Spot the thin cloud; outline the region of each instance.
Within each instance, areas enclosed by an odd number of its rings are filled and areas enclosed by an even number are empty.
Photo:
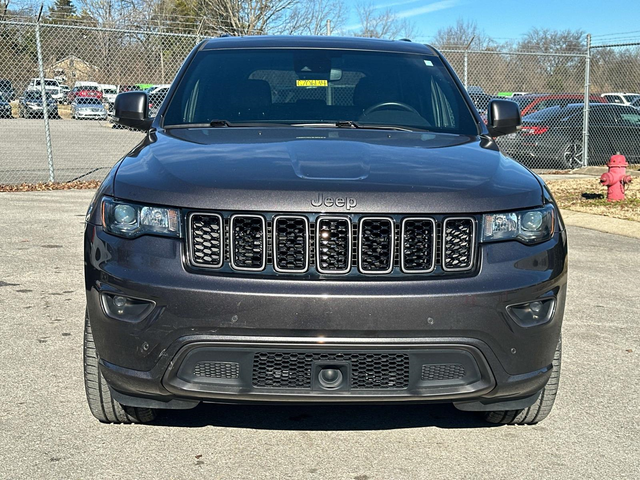
[[[375,9],[384,9],[399,6],[415,3],[416,3],[420,0],[397,0],[399,1],[391,2],[392,3],[379,4],[374,6]]]
[[[399,19],[439,11],[456,7],[463,3],[463,0],[441,0],[430,4],[394,13],[395,18]],[[409,4],[417,2],[419,0],[399,0],[394,3],[377,5],[373,8],[377,9]],[[344,27],[344,31],[350,31],[357,30],[363,26],[359,23],[357,24],[348,25]]]
[[[462,2],[459,0],[440,0],[442,1],[435,2],[425,6],[419,7],[398,12],[396,15],[396,18],[405,18],[433,12],[453,8],[457,6]]]

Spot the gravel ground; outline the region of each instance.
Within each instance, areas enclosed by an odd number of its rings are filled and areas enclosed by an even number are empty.
[[[570,285],[564,332],[564,358],[559,397],[551,417],[534,427],[491,427],[448,405],[360,406],[201,406],[194,410],[164,414],[157,425],[102,425],[91,416],[85,403],[82,372],[82,342],[84,299],[82,269],[83,216],[92,191],[0,193],[0,339],[0,478],[137,478],[248,478],[377,479],[472,478],[637,478],[640,471],[640,381],[639,282],[640,260],[638,240],[569,226],[570,254]]]

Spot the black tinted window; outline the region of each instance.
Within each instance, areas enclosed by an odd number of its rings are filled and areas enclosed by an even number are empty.
[[[437,57],[373,52],[326,50],[231,50],[227,51],[204,51],[197,55],[180,84],[165,114],[165,124],[205,123],[222,119],[232,122],[317,123],[345,120],[369,124],[394,125],[455,133],[478,134],[474,119],[453,80]]]

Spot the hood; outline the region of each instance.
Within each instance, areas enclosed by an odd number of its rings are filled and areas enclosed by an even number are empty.
[[[530,171],[494,150],[480,147],[480,138],[459,135],[381,130],[298,128],[246,128],[177,129],[149,134],[143,142],[125,158],[116,175],[113,191],[117,197],[138,202],[182,207],[221,210],[361,212],[366,213],[479,213],[539,206],[542,202],[542,187]]]

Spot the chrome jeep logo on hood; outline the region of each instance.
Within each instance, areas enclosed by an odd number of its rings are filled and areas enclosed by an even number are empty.
[[[349,210],[356,207],[357,203],[356,199],[351,197],[329,197],[322,194],[318,194],[316,198],[311,200],[311,205],[314,207],[323,207],[321,206],[330,207],[340,207],[338,208],[346,207],[347,210]]]

